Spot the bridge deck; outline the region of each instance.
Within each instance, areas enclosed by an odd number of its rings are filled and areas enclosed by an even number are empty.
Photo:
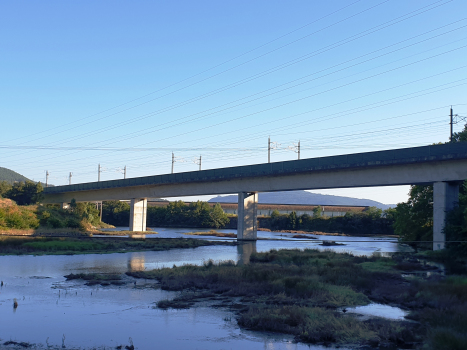
[[[114,180],[50,187],[43,189],[46,194],[73,192],[148,185],[159,185],[227,180],[239,178],[261,176],[277,176],[282,175],[315,172],[326,170],[352,169],[419,163],[433,162],[460,159],[467,159],[467,142],[456,143],[400,149],[333,156],[269,163],[196,171]]]

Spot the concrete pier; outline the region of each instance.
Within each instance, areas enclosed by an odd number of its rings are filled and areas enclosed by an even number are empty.
[[[147,198],[133,198],[130,202],[130,218],[129,231],[146,231],[147,207]]]
[[[434,182],[433,185],[433,250],[440,250],[445,248],[445,241],[446,239],[444,230],[447,212],[455,208],[458,203],[459,191],[459,182],[455,181],[456,182]]]
[[[237,236],[237,240],[257,240],[257,214],[258,192],[240,192],[238,195],[238,213]]]

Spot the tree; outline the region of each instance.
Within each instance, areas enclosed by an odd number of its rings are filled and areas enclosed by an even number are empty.
[[[117,226],[129,226],[130,206],[127,202],[122,202],[117,200],[111,201],[104,201],[102,209],[102,220],[103,222]],[[153,209],[148,207],[148,214],[150,209]]]
[[[212,209],[209,216],[210,216],[210,223],[209,227],[213,227],[218,228],[224,227],[230,221],[227,215],[223,210],[219,203],[216,203],[216,204]]]
[[[321,218],[322,216],[322,207],[320,206],[318,206],[313,209],[313,218]]]
[[[11,190],[12,186],[11,184],[6,181],[1,181],[0,184],[0,197],[6,197],[8,192]]]
[[[365,210],[365,213],[372,219],[377,219],[381,217],[383,213],[383,210],[374,206],[372,206]]]
[[[409,200],[405,203],[400,203],[396,206],[394,215],[395,221],[393,225],[395,234],[399,235],[401,240],[406,241],[410,241],[431,240],[433,233],[433,208],[432,204],[433,200],[433,186],[431,185],[427,186],[415,185],[411,187],[409,194]]]
[[[19,205],[26,205],[35,204],[42,199],[42,194],[43,188],[40,182],[39,183],[35,183],[31,181],[27,181],[25,182],[18,182],[14,183],[10,190],[6,193],[6,197],[15,201]]]
[[[297,228],[297,216],[295,211],[293,211],[288,215],[287,219],[287,223],[288,229],[293,230]]]

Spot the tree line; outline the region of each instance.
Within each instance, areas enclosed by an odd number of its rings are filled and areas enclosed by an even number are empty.
[[[262,220],[262,226],[269,226],[263,228],[269,228],[273,230],[297,230],[310,231],[333,232],[357,235],[382,234],[389,235],[394,233],[392,226],[394,220],[393,213],[394,209],[383,210],[375,207],[371,207],[362,212],[347,212],[344,216],[332,217],[327,217],[322,215],[322,207],[319,206],[313,209],[313,215],[304,214],[299,216],[294,212],[287,214],[281,214],[276,210],[272,211],[270,219]]]
[[[42,198],[43,187],[40,182],[36,183],[32,181],[16,182],[12,184],[6,181],[0,181],[0,197],[7,198],[15,201],[19,205],[29,205],[38,203]]]
[[[228,224],[230,220],[218,203],[213,208],[206,202],[199,201],[190,203],[188,206],[182,201],[171,202],[165,207],[153,207],[149,206],[147,209],[147,226],[177,227],[217,228],[221,228]],[[127,202],[113,201],[105,201],[103,205],[102,220],[107,223],[116,226],[129,226],[130,206]]]

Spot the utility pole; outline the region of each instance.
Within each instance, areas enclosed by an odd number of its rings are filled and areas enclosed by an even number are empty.
[[[71,185],[72,172],[70,172],[69,175],[69,185]]]
[[[268,137],[268,163],[270,163],[270,152],[271,148],[270,146],[271,142],[270,141],[270,137]]]
[[[124,179],[126,179],[126,166],[125,164],[124,171]]]
[[[99,162],[98,167],[98,182],[100,182],[101,167]]]
[[[49,174],[48,170],[46,170],[46,187],[48,187],[48,182]]]
[[[171,172],[173,175],[174,171],[174,163],[175,161],[174,154],[172,151],[172,161]]]
[[[300,160],[300,141],[299,139],[298,146],[298,160]]]
[[[453,116],[454,118],[453,111],[452,107],[451,105],[450,112],[450,142],[452,142],[453,134]]]
[[[201,171],[201,165],[202,159],[201,154],[198,160],[198,158],[194,158],[193,160],[193,164],[194,163],[199,165],[199,171]]]

